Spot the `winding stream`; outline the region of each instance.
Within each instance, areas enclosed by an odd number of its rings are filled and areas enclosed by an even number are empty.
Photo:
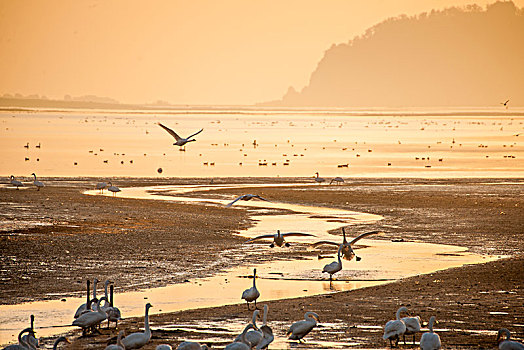
[[[470,253],[464,248],[456,246],[411,242],[393,242],[382,240],[364,239],[358,242],[367,248],[356,251],[362,261],[343,261],[343,270],[335,276],[337,280],[331,285],[322,273],[323,266],[334,260],[335,252],[327,259],[310,258],[294,261],[277,261],[255,265],[258,275],[257,286],[261,293],[260,301],[304,296],[348,290],[386,283],[401,278],[464,265],[490,261],[496,258]],[[155,313],[239,303],[242,291],[251,286],[252,280],[245,277],[251,274],[254,266],[239,266],[209,278],[193,280],[189,282],[135,292],[116,293],[115,302],[125,318],[142,315],[145,302],[150,302],[154,307],[151,311]],[[231,209],[248,206],[256,225],[240,233],[247,238],[275,232],[277,228],[283,231],[300,231],[314,234],[318,237],[294,237],[289,241],[303,243],[318,239],[340,241],[342,237],[330,235],[327,231],[346,225],[378,222],[382,216],[339,209],[252,200],[248,202],[237,202]],[[61,333],[73,328],[69,326],[77,306],[84,302],[84,296],[65,300],[40,301],[15,305],[0,305],[0,344],[14,341],[19,330],[26,327],[31,314],[35,314],[38,336],[46,336]],[[211,191],[216,189],[279,186],[296,186],[305,184],[287,184],[263,185],[244,184],[227,186],[167,186],[124,188],[118,197],[176,201],[189,203],[193,205],[225,205],[235,197],[227,195],[212,198],[183,196],[193,192]],[[243,246],[246,254],[262,253],[268,249],[269,242]],[[267,214],[272,209],[286,209],[289,213]],[[87,195],[102,195],[95,191],[86,191]],[[241,328],[241,323],[230,326]]]

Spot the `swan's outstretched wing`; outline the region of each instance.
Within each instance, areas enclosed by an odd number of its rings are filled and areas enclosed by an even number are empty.
[[[238,197],[234,200],[226,205],[226,207],[230,207],[236,202],[239,200],[240,200],[246,196],[247,195],[242,195]]]
[[[332,245],[338,247],[339,247],[340,244],[335,242],[329,241],[321,241],[314,243],[310,244],[310,246],[312,249],[317,247],[321,245]]]
[[[173,130],[167,127],[160,123],[156,123],[165,130],[178,141],[179,140],[182,138]]]
[[[283,233],[280,235],[285,236],[314,236],[316,235],[306,233],[296,232],[290,232],[286,233]]]
[[[270,201],[258,195],[253,195],[251,196],[261,200],[268,201]]]
[[[371,232],[364,233],[360,235],[353,239],[350,243],[351,246],[359,240],[370,235],[383,233],[383,231],[369,231]]]
[[[268,235],[263,235],[255,237],[244,242],[245,243],[253,242],[253,241],[261,239],[274,238],[275,235],[273,234],[266,234]]]
[[[191,137],[195,136],[203,131],[203,127],[202,129],[195,133],[187,137],[187,139],[191,138]]]

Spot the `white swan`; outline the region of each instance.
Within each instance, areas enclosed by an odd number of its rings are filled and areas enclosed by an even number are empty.
[[[263,338],[258,344],[255,349],[264,349],[268,347],[270,343],[274,340],[274,336],[272,330],[267,324],[268,305],[265,304],[264,307],[263,321],[263,325],[260,328],[263,334]]]
[[[122,338],[124,334],[124,330],[121,330],[118,335],[117,339],[116,344],[111,344],[107,346],[106,346],[105,350],[125,350],[124,346],[122,343]]]
[[[250,344],[253,347],[257,346],[263,338],[263,334],[259,329],[256,324],[256,319],[260,317],[259,314],[259,310],[254,310],[252,317],[251,324],[252,324],[254,329],[249,331],[245,334],[245,338]],[[236,337],[234,341],[237,342],[241,341],[243,334],[241,334]]]
[[[433,330],[433,326],[436,321],[435,316],[431,316],[428,326],[429,330],[429,333],[424,333],[421,338],[420,343],[420,349],[425,350],[436,350],[441,349],[441,342],[439,337],[438,334],[434,333]],[[509,347],[508,350],[510,349]]]
[[[240,200],[247,201],[252,200],[250,199],[256,198],[264,201],[268,201],[268,200],[258,195],[250,194],[245,194],[238,197],[234,200],[226,205],[226,207],[230,207],[236,202]]]
[[[142,347],[149,342],[151,336],[151,332],[149,324],[149,309],[153,306],[148,302],[145,307],[145,324],[144,322],[145,327],[144,332],[139,332],[133,333],[125,337],[122,342],[124,345],[126,350],[134,349],[138,349]]]
[[[10,175],[10,182],[14,187],[15,185],[17,190],[20,188],[18,187],[22,187],[24,186],[22,182],[20,181],[15,179],[14,175]]]
[[[197,140],[195,139],[190,139],[203,131],[203,129],[202,129],[195,133],[185,138],[180,137],[175,131],[165,126],[160,123],[158,123],[158,125],[168,132],[170,135],[174,137],[176,141],[173,145],[182,146],[189,142],[192,142]]]
[[[293,340],[297,340],[301,343],[302,338],[306,336],[317,324],[319,320],[319,316],[314,312],[306,312],[304,316],[304,320],[298,321],[292,324],[285,335],[290,337],[287,339]]]
[[[251,324],[246,325],[246,326],[241,334],[241,341],[239,342],[234,342],[227,345],[224,349],[225,350],[250,350],[251,348],[250,343],[249,345],[245,337],[248,330],[255,327]]]
[[[90,303],[90,280],[87,280],[87,299],[86,303],[80,305],[77,309],[74,316],[75,319],[79,317],[81,314],[85,312],[88,307],[88,306]]]
[[[6,347],[2,350],[24,350],[31,349],[28,344],[24,341],[23,336],[24,333],[34,333],[32,329],[30,327],[23,329],[18,335],[18,344],[13,344]]]
[[[30,315],[30,327],[32,331],[22,337],[23,340],[28,344],[30,344],[36,348],[40,347],[39,346],[39,340],[35,337],[34,326],[34,321],[35,317],[34,315]]]
[[[319,178],[319,174],[318,172],[314,173],[316,174],[315,181],[316,182],[320,184],[326,181],[324,178],[320,177]]]
[[[118,308],[114,306],[113,289],[113,285],[111,285],[110,288],[110,306],[106,311],[106,313],[108,317],[108,329],[109,327],[110,322],[115,322],[115,328],[119,327],[118,326],[118,322],[121,318],[121,312]]]
[[[97,311],[90,311],[83,314],[75,320],[73,321],[72,325],[75,326],[82,327],[84,336],[88,328],[94,327],[98,325],[107,318],[106,313],[101,309],[100,305],[102,301],[106,297],[102,297],[101,299],[97,301],[96,306]]]
[[[254,300],[255,308],[256,310],[256,301],[257,299],[260,295],[260,293],[256,287],[256,269],[254,269],[253,280],[253,286],[243,291],[241,299],[247,300],[246,301],[248,309],[249,310],[250,310],[249,306],[249,302],[253,302]]]
[[[107,183],[105,182],[100,182],[96,184],[96,188],[98,191],[99,189],[102,194],[103,192],[103,190],[107,187]]]
[[[404,344],[406,344],[405,336],[408,335],[412,335],[413,337],[413,346],[415,343],[415,337],[416,333],[420,332],[421,328],[421,320],[419,316],[414,316],[416,317],[404,317],[400,319],[404,322],[406,326],[406,330],[403,336]]]
[[[344,227],[342,227],[343,236],[343,240],[342,244],[343,246],[342,250],[342,254],[345,260],[351,260],[356,256],[356,261],[360,261],[362,259],[356,255],[352,247],[356,242],[363,238],[371,235],[384,233],[381,231],[372,231],[361,234],[349,242],[347,241]],[[322,245],[329,245],[338,246],[341,244],[331,241],[320,241],[310,245],[311,248],[315,248]]]
[[[109,182],[109,188],[108,186],[107,190],[113,192],[113,196],[116,196],[116,193],[121,191],[119,187],[112,185],[112,182]]]
[[[208,350],[209,348],[206,344],[202,345],[197,342],[193,342],[185,341],[181,343],[180,343],[176,349],[177,350]]]
[[[171,345],[167,344],[161,344],[156,346],[155,350],[172,350],[172,349]]]
[[[58,349],[58,345],[62,342],[68,343],[70,344],[71,342],[64,336],[60,336],[60,337],[56,339],[53,345],[53,350],[57,350]]]
[[[406,326],[400,318],[401,312],[408,312],[408,309],[405,307],[400,307],[396,313],[396,320],[391,320],[387,322],[384,328],[384,332],[383,339],[385,340],[389,339],[391,347],[393,347],[392,340],[393,339],[397,340],[395,346],[398,346],[399,337],[404,334],[406,330]]]
[[[45,186],[43,182],[37,180],[36,174],[34,173],[31,174],[35,177],[34,178],[33,184],[36,186],[37,190],[38,191]]]
[[[342,270],[341,251],[343,247],[342,243],[339,247],[337,254],[338,260],[331,263],[325,265],[322,272],[325,273],[323,272],[329,273],[329,277],[330,283],[332,280],[332,275]]]
[[[285,241],[285,237],[292,236],[314,236],[316,235],[306,233],[296,232],[280,233],[280,230],[277,230],[277,233],[258,236],[248,240],[243,243],[249,243],[258,240],[264,239],[273,238],[273,242],[269,245],[272,249],[276,244],[276,246],[281,247],[284,245],[289,248],[290,244],[286,242]]]
[[[499,349],[502,350],[524,350],[524,345],[520,343],[515,341],[511,341],[510,338],[511,334],[509,330],[505,328],[503,328],[498,331],[497,340],[498,343],[499,341]],[[504,333],[506,336],[506,338],[503,337]]]

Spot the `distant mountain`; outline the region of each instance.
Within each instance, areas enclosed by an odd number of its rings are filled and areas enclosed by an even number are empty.
[[[422,14],[413,17],[403,16],[386,20],[367,30],[363,35],[343,44],[334,45],[327,51],[311,76],[308,86],[299,91],[291,87],[281,100],[260,104],[274,106],[362,107],[428,106],[496,106],[510,98],[509,106],[515,105],[524,106],[524,9],[519,9],[511,2],[497,2],[484,9],[475,5],[464,8],[454,8]]]

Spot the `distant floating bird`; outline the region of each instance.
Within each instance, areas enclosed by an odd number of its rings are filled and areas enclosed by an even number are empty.
[[[122,342],[126,350],[134,349],[138,349],[142,347],[150,341],[151,337],[151,332],[149,324],[149,309],[153,306],[148,302],[145,307],[145,326],[144,332],[139,332],[133,333],[125,337]]]
[[[160,123],[157,124],[164,129],[172,136],[176,139],[176,142],[172,145],[182,146],[189,142],[196,141],[196,139],[192,139],[190,138],[195,136],[203,131],[203,129],[202,129],[195,133],[185,138],[180,137],[175,131],[165,126]]]
[[[18,187],[22,187],[24,186],[22,182],[18,180],[15,179],[14,175],[11,175],[10,178],[11,181],[10,182],[14,187],[15,185],[17,190],[20,188]]]
[[[41,144],[39,142],[38,145],[34,146],[37,148],[41,148]]]
[[[37,180],[36,174],[34,173],[31,174],[35,177],[34,178],[33,184],[36,186],[37,190],[38,191],[45,186],[43,182]]]
[[[249,243],[257,240],[264,239],[273,238],[273,242],[269,245],[272,249],[275,245],[281,248],[284,244],[288,248],[291,245],[287,242],[285,242],[285,237],[292,236],[315,236],[312,234],[297,232],[280,233],[280,229],[279,231],[278,229],[276,234],[270,234],[258,236],[251,239],[243,243]]]
[[[440,338],[437,334],[433,332],[433,326],[435,322],[436,324],[435,316],[431,316],[428,327],[429,329],[429,333],[424,333],[421,338],[420,343],[420,350],[436,350],[441,349],[441,343]],[[510,350],[524,349],[524,346],[520,348],[509,347],[507,348],[502,348],[499,344],[499,349]],[[499,333],[500,335],[500,330]]]
[[[268,200],[258,195],[249,194],[245,194],[238,197],[234,200],[226,205],[226,207],[230,207],[236,202],[239,200],[248,201],[254,198],[260,199],[261,200],[268,201]]]
[[[353,250],[352,247],[356,242],[365,237],[375,234],[379,234],[384,231],[371,231],[360,235],[353,239],[352,241],[348,242],[346,238],[345,230],[346,229],[342,228],[343,234],[343,239],[342,246],[343,244],[342,253],[344,259],[349,261],[356,257],[356,260],[359,261],[362,259],[356,255]],[[329,245],[338,246],[341,244],[331,241],[320,241],[315,243],[311,244],[311,248],[315,248],[321,245]]]
[[[499,103],[507,108],[506,109],[508,108],[508,103],[510,100],[509,99],[504,102]]]
[[[99,189],[102,194],[103,192],[103,190],[107,187],[107,183],[104,182],[100,182],[96,184],[96,188],[98,191]]]
[[[344,179],[340,177],[336,177],[330,181],[330,185],[334,182],[338,183],[336,184],[344,183]]]
[[[397,346],[401,335],[405,335],[404,334],[406,330],[406,326],[404,322],[400,318],[401,312],[408,312],[408,309],[405,307],[400,307],[396,313],[396,320],[391,320],[387,322],[384,328],[384,332],[383,339],[388,340],[389,339],[391,347],[393,347],[392,340],[393,339],[397,340],[395,346]],[[422,344],[422,338],[421,341]]]
[[[109,188],[108,186],[107,190],[113,192],[113,196],[116,196],[116,192],[117,193],[121,191],[119,187],[112,185],[111,181],[110,183],[109,181]]]
[[[254,269],[253,280],[253,286],[243,291],[241,299],[247,300],[246,301],[248,309],[249,310],[250,310],[249,303],[254,301],[255,308],[256,310],[256,301],[260,295],[260,293],[256,287],[256,269]]]
[[[26,145],[23,145],[25,146],[23,147],[28,149],[29,147],[29,143],[26,143]]]
[[[316,174],[315,181],[316,182],[320,184],[326,181],[324,178],[320,177],[319,178],[319,174],[318,172],[314,173]]]
[[[287,339],[293,340],[297,340],[301,343],[302,338],[306,336],[317,324],[319,320],[319,316],[314,312],[306,312],[304,316],[304,320],[298,321],[292,324],[288,330],[286,334],[289,338]]]

